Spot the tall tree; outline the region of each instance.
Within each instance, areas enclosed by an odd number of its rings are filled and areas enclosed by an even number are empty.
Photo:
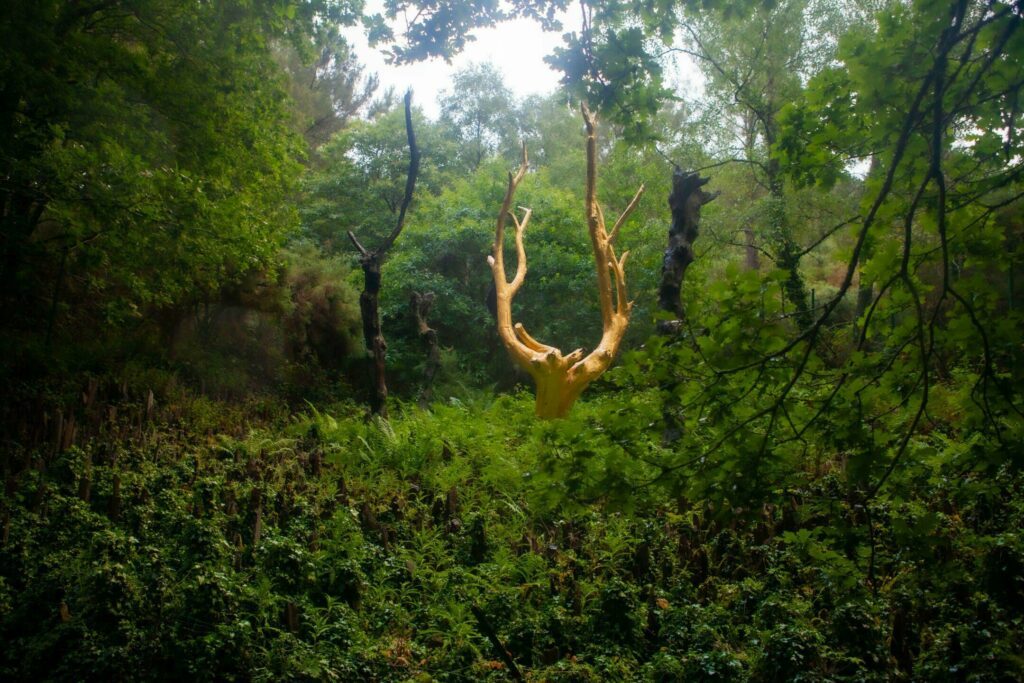
[[[514,150],[518,131],[514,108],[515,102],[511,92],[504,84],[501,74],[492,63],[471,64],[453,75],[451,91],[446,91],[440,96],[441,122],[447,125],[460,146],[459,155],[469,172],[475,172],[484,160],[498,151]]]
[[[268,46],[275,41],[289,41],[299,49],[306,48],[315,23],[355,20],[348,3],[331,1],[250,3],[232,1],[183,5],[169,0],[73,2],[14,0],[0,8],[0,37],[6,58],[0,64],[0,304],[4,325],[37,331],[44,325],[36,311],[58,311],[57,300],[74,295],[79,306],[69,313],[101,323],[139,319],[152,309],[194,300],[269,260],[295,221],[286,200],[300,169],[301,141],[291,133],[281,74]]]
[[[733,132],[724,139],[724,154],[750,166],[750,183],[761,189],[753,193],[761,196],[760,219],[744,226],[749,262],[757,240],[762,242],[775,262],[787,275],[784,284],[786,295],[796,308],[796,320],[802,330],[814,322],[808,292],[799,266],[806,251],[799,242],[793,216],[794,199],[785,187],[785,180],[775,147],[780,137],[779,113],[800,94],[803,80],[831,61],[844,19],[840,4],[815,0],[786,0],[761,5],[742,15],[726,11],[704,11],[690,14],[679,26],[685,52],[693,56],[707,78],[708,94],[722,117],[723,130]]]
[[[289,91],[296,114],[298,127],[311,149],[319,148],[363,109],[369,107],[380,81],[376,74],[366,74],[347,41],[340,34],[336,25],[319,28],[315,40],[315,58],[310,60],[292,45],[285,43],[278,48],[278,58],[284,65],[289,77]]]
[[[387,388],[385,372],[387,345],[383,335],[379,307],[379,296],[381,284],[381,267],[388,253],[404,227],[407,213],[414,192],[420,161],[420,154],[414,133],[411,103],[412,92],[408,91],[404,97],[405,127],[409,152],[409,162],[404,192],[394,227],[378,248],[371,250],[366,249],[351,230],[346,233],[359,253],[359,261],[364,277],[364,288],[360,296],[360,305],[365,343],[372,356],[373,390],[371,397],[371,409],[374,414],[387,419]]]

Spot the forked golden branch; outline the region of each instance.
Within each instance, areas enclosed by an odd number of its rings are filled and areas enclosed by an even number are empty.
[[[610,234],[606,229],[604,217],[596,196],[596,119],[584,103],[582,111],[586,127],[587,170],[585,206],[588,229],[595,261],[603,331],[599,345],[588,354],[578,349],[564,356],[558,348],[541,343],[531,337],[520,323],[512,323],[511,302],[525,280],[527,269],[524,234],[532,212],[521,206],[522,219],[512,209],[514,195],[528,168],[527,150],[524,144],[520,167],[516,173],[509,173],[508,188],[497,220],[493,253],[488,259],[495,281],[497,325],[500,337],[515,362],[533,377],[536,387],[536,415],[543,419],[564,417],[585,388],[609,367],[616,354],[627,329],[632,302],[627,300],[624,268],[629,252],[616,257],[613,242],[626,219],[636,206],[644,190],[643,184],[614,225]],[[511,282],[506,277],[503,249],[506,217],[511,217],[514,225],[517,257],[516,272]]]

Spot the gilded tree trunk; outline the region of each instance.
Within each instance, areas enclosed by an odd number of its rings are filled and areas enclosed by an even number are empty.
[[[533,377],[536,387],[536,415],[543,419],[564,417],[586,386],[610,367],[625,334],[632,305],[627,299],[624,269],[628,251],[617,257],[613,244],[619,230],[638,202],[643,190],[642,185],[609,232],[596,193],[596,119],[584,104],[582,109],[587,132],[586,142],[587,162],[585,213],[595,263],[603,333],[598,346],[587,355],[582,348],[563,356],[560,349],[539,342],[528,334],[521,324],[512,322],[511,303],[526,278],[527,269],[524,236],[532,211],[524,208],[521,220],[513,209],[512,201],[517,187],[527,172],[528,160],[524,144],[521,166],[516,173],[509,173],[508,188],[497,219],[493,252],[488,258],[495,284],[495,306],[498,334],[514,362]],[[507,279],[504,260],[504,227],[509,216],[514,224],[517,261],[515,274],[511,282]]]

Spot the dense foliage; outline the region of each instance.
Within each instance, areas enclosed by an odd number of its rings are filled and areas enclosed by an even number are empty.
[[[49,292],[39,275],[59,262],[64,284],[84,289],[76,295],[104,300],[96,314],[114,323],[139,315],[140,307],[173,304],[211,290],[271,257],[292,219],[284,198],[296,176],[301,150],[286,124],[288,111],[268,42],[277,39],[302,43],[320,3],[205,3],[184,9],[179,3],[157,1],[138,3],[15,2],[5,4],[3,82],[4,266],[2,270],[5,311],[47,310],[43,305],[14,307],[24,296],[42,303]]]
[[[962,450],[953,445],[922,460],[901,495],[862,504],[844,497],[842,477],[833,471],[744,511],[683,496],[667,499],[650,487],[633,489],[621,504],[565,498],[576,482],[556,465],[572,450],[598,459],[615,447],[601,430],[610,406],[591,401],[559,428],[534,422],[530,397],[505,397],[488,404],[437,406],[429,413],[413,410],[389,422],[362,423],[350,407],[279,421],[271,429],[239,426],[257,413],[172,394],[157,423],[145,422],[145,403],[121,403],[117,421],[103,421],[105,436],[66,450],[22,478],[5,496],[5,546],[0,558],[0,670],[8,680],[154,678],[162,679],[505,680],[510,671],[486,633],[491,630],[530,680],[596,681],[609,680],[888,680],[912,674],[916,680],[1015,680],[1024,673],[1017,655],[1024,611],[1021,475],[1003,466],[982,479],[933,475]]]

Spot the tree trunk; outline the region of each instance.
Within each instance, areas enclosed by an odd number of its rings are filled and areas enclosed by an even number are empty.
[[[770,159],[767,165],[767,178],[769,190],[768,224],[769,234],[776,245],[777,253],[776,264],[789,275],[783,283],[785,295],[795,307],[795,318],[801,331],[808,329],[814,323],[814,315],[810,309],[806,287],[798,268],[802,255],[799,246],[795,243],[785,210],[785,199],[779,163],[776,159]],[[775,136],[769,136],[769,143],[773,144]]]
[[[613,243],[619,230],[636,206],[644,190],[642,185],[609,232],[597,198],[596,185],[596,162],[597,156],[596,119],[585,103],[581,103],[587,134],[586,140],[587,162],[585,209],[588,230],[594,255],[602,320],[602,336],[598,346],[588,354],[581,348],[564,356],[559,348],[540,343],[528,334],[522,324],[512,322],[511,302],[525,280],[527,269],[523,235],[532,214],[531,209],[521,207],[522,219],[512,209],[515,190],[528,170],[528,155],[524,144],[519,171],[509,174],[508,187],[496,224],[492,255],[488,258],[495,284],[498,333],[514,362],[533,377],[536,387],[536,415],[542,419],[563,417],[586,386],[608,369],[624,337],[633,303],[628,301],[624,268],[628,251],[617,257]],[[514,223],[517,260],[515,277],[508,281],[504,260],[504,230],[508,216]]]
[[[853,338],[852,342],[855,348],[859,345],[861,335],[866,332],[861,326],[861,319],[866,313],[870,307],[874,299],[874,283],[865,281],[863,270],[859,274],[859,280],[856,298],[856,305],[852,329]]]
[[[750,271],[758,271],[760,268],[760,260],[758,251],[756,247],[755,236],[754,230],[749,225],[743,229],[745,240],[745,268]]]
[[[698,236],[701,208],[715,199],[719,193],[708,193],[700,189],[710,181],[696,173],[688,173],[677,169],[673,175],[673,186],[668,200],[672,218],[668,236],[668,246],[664,252],[659,290],[659,307],[675,316],[673,320],[660,322],[657,329],[662,333],[674,333],[680,328],[684,313],[681,297],[681,286],[687,269],[694,259],[693,243]]]
[[[673,175],[672,189],[668,201],[671,212],[671,222],[668,235],[668,245],[664,253],[659,291],[659,307],[675,316],[672,320],[659,321],[657,328],[659,333],[668,335],[677,334],[681,329],[684,316],[684,309],[681,299],[681,287],[688,267],[694,260],[693,244],[699,234],[701,207],[717,198],[718,193],[707,193],[702,188],[711,179],[702,177],[697,173],[686,173],[677,167]],[[674,442],[681,436],[683,427],[681,418],[673,408],[673,400],[668,398],[662,412],[665,428],[661,439],[667,444]]]
[[[360,265],[364,274],[364,288],[360,296],[360,305],[364,339],[372,358],[372,379],[373,391],[370,403],[372,413],[387,419],[387,390],[385,374],[385,362],[387,345],[382,333],[379,310],[379,294],[381,283],[381,265],[391,247],[403,229],[407,211],[411,202],[419,169],[420,153],[416,143],[412,119],[410,89],[404,97],[407,140],[410,150],[410,160],[406,178],[405,192],[394,228],[381,245],[374,251],[367,250],[351,230],[347,234],[360,255]]]
[[[432,397],[433,383],[440,366],[440,355],[437,338],[437,332],[429,326],[427,319],[435,297],[433,292],[422,294],[414,292],[411,297],[410,305],[416,324],[418,335],[426,351],[427,357],[424,375],[424,383],[419,402],[424,409],[429,403]]]
[[[379,296],[381,277],[380,258],[374,253],[360,260],[364,276],[364,288],[360,296],[360,305],[364,340],[372,362],[370,368],[372,391],[370,402],[372,413],[387,419],[387,390],[385,372],[385,362],[387,345],[382,332],[379,311]]]
[[[860,274],[860,281],[858,285],[855,316],[855,322],[859,320],[861,316],[863,316],[870,306],[874,298],[874,286],[873,282],[865,282],[863,271]]]

